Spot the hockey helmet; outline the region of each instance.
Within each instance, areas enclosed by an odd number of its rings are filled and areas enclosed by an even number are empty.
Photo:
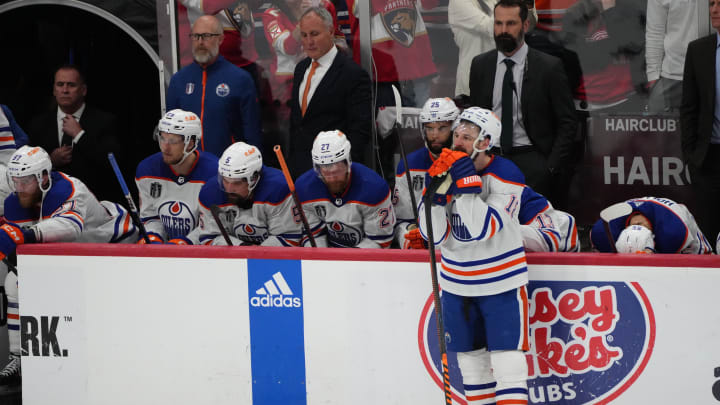
[[[218,179],[222,187],[222,178],[231,179],[245,179],[248,183],[249,191],[253,190],[259,182],[263,164],[261,152],[257,147],[241,142],[236,142],[228,147],[223,153],[219,161],[218,168]]]
[[[432,122],[453,121],[458,117],[460,111],[455,104],[450,98],[446,97],[444,98],[431,98],[427,100],[423,106],[419,115],[420,122],[423,124]]]
[[[492,111],[478,107],[469,107],[460,114],[453,125],[453,131],[462,125],[471,124],[479,129],[478,136],[473,144],[473,152],[470,158],[474,158],[479,152],[487,151],[496,146],[500,146],[501,126],[500,120]],[[490,138],[487,148],[481,149],[477,146],[486,138]]]
[[[13,191],[16,191],[12,178],[29,176],[32,175],[36,178],[40,189],[44,194],[51,188],[52,182],[51,174],[52,164],[50,157],[46,151],[42,148],[37,146],[33,147],[25,145],[18,149],[11,157],[7,165],[7,175],[9,184]],[[43,176],[48,175],[48,184],[43,188]]]
[[[157,132],[158,140],[160,140],[160,132],[178,135],[182,137],[184,144],[183,157],[180,163],[196,150],[202,139],[202,126],[199,118],[195,113],[179,109],[175,109],[167,112],[159,121]],[[194,146],[188,152],[187,148],[193,138],[195,141]]]
[[[631,225],[624,229],[620,234],[616,243],[616,248],[618,253],[645,253],[647,248],[654,253],[655,249],[654,236],[651,230],[641,225]]]
[[[320,167],[344,161],[347,161],[347,170],[350,171],[351,161],[351,145],[344,133],[338,130],[320,132],[315,138],[312,149],[312,154],[313,166],[316,172],[320,175]]]

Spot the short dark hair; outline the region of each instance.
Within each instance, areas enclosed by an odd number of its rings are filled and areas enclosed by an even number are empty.
[[[77,72],[80,82],[80,84],[85,85],[86,81],[85,77],[83,73],[77,65],[71,64],[63,64],[56,69],[54,75],[55,75],[61,70],[73,70]]]
[[[524,0],[499,0],[496,4],[494,8],[495,10],[499,6],[507,8],[519,7],[521,21],[524,23],[527,20],[529,11],[526,4]]]

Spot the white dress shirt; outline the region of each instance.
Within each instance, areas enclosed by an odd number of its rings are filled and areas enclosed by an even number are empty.
[[[58,134],[58,144],[60,145],[62,144],[63,130],[62,131],[63,123],[63,119],[67,114],[61,110],[58,105],[57,112]],[[71,115],[79,122],[85,108],[85,103],[83,103],[78,110],[77,110]],[[84,133],[84,130],[81,130],[72,140],[73,146],[76,144]]]
[[[319,84],[331,66],[338,52],[337,47],[332,46],[330,50],[324,55],[316,60],[315,61],[319,63],[311,79],[310,87],[308,92],[307,101],[307,106],[309,107],[312,97]],[[302,104],[302,99],[308,76],[312,66],[312,62],[306,70],[302,81],[298,90],[298,101]]]
[[[515,62],[513,69],[513,79],[515,84],[515,88],[513,100],[513,147],[532,145],[523,124],[521,106],[522,85],[526,68],[528,50],[528,46],[525,42],[517,52],[510,57],[505,56],[502,52],[498,51],[496,71],[493,92],[493,111],[498,117],[502,117],[502,86],[505,73],[507,68],[504,60],[509,58]]]

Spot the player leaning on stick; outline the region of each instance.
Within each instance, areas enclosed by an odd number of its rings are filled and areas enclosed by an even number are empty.
[[[23,146],[12,155],[6,168],[12,193],[4,200],[4,215],[8,222],[0,227],[0,260],[15,252],[17,246],[24,243],[79,242],[90,243],[133,243],[137,237],[137,231],[125,209],[118,204],[106,201],[99,201],[79,179],[51,170],[52,164],[49,155],[40,147]],[[5,286],[8,302],[8,326],[10,357],[11,361],[0,373],[0,385],[20,384],[20,339],[17,273],[9,271],[5,280]]]
[[[215,204],[219,209],[218,217],[229,234],[233,245],[290,246],[298,246],[302,243],[303,237],[299,216],[295,214],[295,206],[285,179],[281,171],[264,165],[260,151],[254,146],[240,141],[229,146],[223,153],[219,161],[216,182],[213,178],[203,186],[199,194],[200,224],[197,243],[220,245],[226,244],[220,230],[211,213],[211,207]],[[319,229],[318,223],[309,222],[312,229]]]
[[[505,211],[496,209],[482,199],[483,184],[470,157],[463,152],[444,149],[429,169],[427,178],[446,176],[433,198],[432,208],[421,203],[419,209],[419,228],[426,239],[427,225],[425,219],[425,209],[431,209],[433,239],[441,252],[441,265],[439,283],[442,289],[442,314],[444,321],[447,350],[457,352],[458,363],[462,374],[465,394],[468,404],[527,404],[527,365],[524,354],[529,348],[528,325],[527,268],[524,249],[518,223],[510,218]]]
[[[460,112],[453,101],[449,98],[430,98],[425,102],[419,115],[425,147],[417,150],[407,155],[407,159],[416,203],[421,201],[425,175],[428,169],[444,148],[450,148],[452,144],[452,125]],[[411,234],[410,238],[406,238],[406,234],[417,227],[413,212],[412,202],[405,173],[405,167],[401,159],[397,167],[393,199],[393,203],[397,218],[395,237],[400,247],[404,249],[413,248],[422,249],[426,248],[417,233]]]
[[[199,221],[198,194],[208,178],[214,179],[217,172],[217,157],[210,153],[196,150],[202,139],[202,130],[200,120],[195,113],[176,109],[166,113],[158,124],[157,140],[161,151],[144,159],[137,167],[135,180],[139,191],[140,201],[140,217],[146,229],[151,243],[191,244],[192,237],[187,237],[197,226]],[[144,244],[145,240],[141,238],[138,243]]]

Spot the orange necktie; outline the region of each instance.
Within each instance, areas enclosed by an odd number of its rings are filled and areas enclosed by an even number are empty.
[[[301,109],[302,114],[304,117],[307,107],[307,99],[311,84],[311,80],[314,74],[316,69],[319,65],[318,61],[313,61],[311,67],[309,74],[306,81],[306,85],[304,89],[302,100]]]

